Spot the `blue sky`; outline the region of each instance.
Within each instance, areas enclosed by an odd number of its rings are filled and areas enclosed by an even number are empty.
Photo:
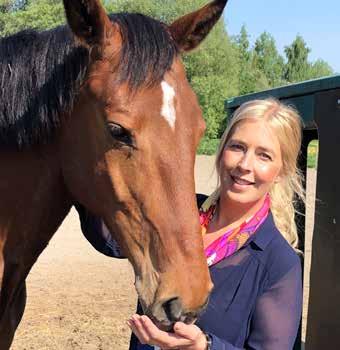
[[[238,34],[242,25],[245,24],[252,44],[263,31],[269,32],[275,39],[279,52],[283,54],[284,47],[291,44],[297,34],[300,34],[304,39],[308,47],[312,50],[309,56],[310,62],[320,58],[328,62],[335,71],[340,73],[340,0],[272,0],[229,0],[227,7],[224,13],[227,30],[230,35]]]

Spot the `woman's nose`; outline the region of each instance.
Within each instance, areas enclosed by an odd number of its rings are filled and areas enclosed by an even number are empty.
[[[251,153],[247,152],[246,153],[245,152],[240,160],[238,165],[240,169],[245,170],[251,170],[253,163],[253,157]]]

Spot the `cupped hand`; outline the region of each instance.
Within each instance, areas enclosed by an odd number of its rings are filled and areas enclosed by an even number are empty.
[[[174,333],[166,332],[159,329],[150,319],[150,318],[144,315],[142,316],[135,314],[127,323],[142,344],[146,344],[158,346],[163,350],[172,350],[176,349],[181,350],[205,350],[207,345],[206,338],[200,328],[195,325],[187,325],[181,322],[177,322],[174,326]]]

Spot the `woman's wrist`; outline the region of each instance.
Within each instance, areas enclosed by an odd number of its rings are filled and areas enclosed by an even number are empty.
[[[199,345],[198,349],[203,350],[211,350],[212,341],[210,335],[206,333],[202,332],[200,337],[199,344]]]
[[[205,350],[211,350],[212,348],[212,340],[209,334],[208,333],[204,333],[204,335],[206,339],[206,345]]]

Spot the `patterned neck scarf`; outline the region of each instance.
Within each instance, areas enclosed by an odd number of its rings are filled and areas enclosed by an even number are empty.
[[[267,195],[261,208],[252,216],[246,220],[238,227],[229,229],[205,248],[205,254],[207,258],[208,267],[217,263],[223,259],[233,254],[241,248],[256,231],[263,222],[264,222],[268,215],[270,206],[270,197]],[[200,214],[200,221],[203,236],[206,234],[207,228],[216,211],[218,199],[215,192],[205,201],[201,207],[199,214]]]

